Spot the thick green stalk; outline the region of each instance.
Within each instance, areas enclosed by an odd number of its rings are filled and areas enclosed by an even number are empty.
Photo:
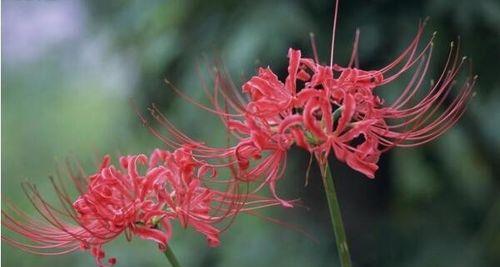
[[[166,249],[164,253],[165,257],[166,256],[172,267],[181,267],[181,266],[177,259],[175,255],[169,246],[167,245]]]
[[[336,243],[341,264],[342,267],[352,267],[350,256],[350,254],[347,242],[344,228],[339,204],[335,189],[333,178],[328,164],[325,166],[320,166],[323,170],[323,182],[324,186],[330,214],[331,221],[336,240]]]

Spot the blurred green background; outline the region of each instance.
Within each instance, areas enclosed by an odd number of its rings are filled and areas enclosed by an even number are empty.
[[[24,0],[2,2],[2,196],[13,200],[26,210],[31,210],[19,184],[27,180],[35,183],[50,197],[50,188],[47,177],[55,172],[56,162],[76,156],[91,173],[95,161],[104,154],[148,152],[162,144],[141,125],[129,103],[131,98],[143,112],[150,103],[155,103],[183,130],[193,136],[217,144],[223,139],[224,133],[216,119],[180,99],[162,81],[166,77],[192,97],[203,99],[196,67],[201,64],[203,71],[208,58],[221,57],[238,84],[255,73],[256,67],[269,65],[282,76],[286,76],[287,50],[291,45],[310,57],[309,32],[315,32],[321,59],[328,61],[333,1],[228,1],[128,1]],[[360,60],[362,69],[381,67],[397,56],[415,34],[418,19],[431,16],[425,39],[437,30],[436,51],[430,74],[436,74],[443,62],[450,41],[461,35],[464,54],[473,59],[474,70],[480,77],[476,96],[460,123],[438,140],[415,149],[395,149],[383,155],[376,179],[370,180],[335,161],[333,168],[355,266],[500,266],[500,67],[500,0],[431,0],[427,1],[371,0],[341,1],[336,48],[336,61],[347,63],[356,26],[361,30]],[[289,198],[301,198],[310,209],[269,209],[266,214],[285,222],[298,225],[314,236],[318,241],[310,240],[303,234],[257,218],[243,215],[222,237],[222,246],[211,250],[199,234],[177,228],[170,244],[184,266],[338,266],[334,240],[317,169],[312,169],[309,187],[303,185],[309,156],[304,152],[295,148],[291,153],[287,177],[279,185],[280,194]],[[169,266],[153,243],[135,239],[131,244],[120,238],[106,247],[107,255],[118,257],[118,266]],[[53,257],[30,255],[2,244],[2,266],[94,266],[93,258],[83,252]],[[380,91],[394,95],[404,87],[404,79]]]

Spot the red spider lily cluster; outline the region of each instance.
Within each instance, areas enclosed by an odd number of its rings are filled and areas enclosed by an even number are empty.
[[[295,145],[314,155],[323,171],[331,154],[368,178],[374,178],[380,154],[395,146],[406,147],[420,145],[435,139],[455,124],[462,115],[471,96],[476,77],[468,77],[455,95],[451,93],[456,85],[455,81],[465,62],[456,47],[452,46],[442,72],[436,80],[428,86],[424,86],[433,48],[433,36],[425,45],[420,44],[424,26],[420,24],[415,37],[401,55],[380,70],[363,70],[359,68],[357,50],[359,37],[357,33],[350,62],[345,67],[337,64],[323,65],[319,61],[313,44],[314,58],[303,57],[300,50],[288,49],[288,76],[282,81],[269,67],[262,68],[241,87],[244,96],[235,91],[233,83],[221,69],[215,71],[214,88],[211,92],[206,88],[212,107],[205,106],[187,97],[172,86],[180,95],[198,106],[219,116],[235,142],[227,147],[211,147],[180,132],[154,105],[150,112],[166,130],[167,135],[150,125],[144,116],[139,117],[170,151],[157,149],[150,156],[136,155],[120,157],[118,168],[110,163],[110,157],[105,157],[97,173],[86,177],[83,183],[72,176],[80,195],[74,202],[64,188],[54,183],[55,190],[63,208],[57,208],[43,198],[35,187],[28,186],[27,195],[44,220],[34,219],[9,203],[11,213],[2,212],[4,226],[32,242],[23,242],[5,235],[1,238],[26,251],[48,255],[60,254],[82,249],[89,250],[99,266],[106,266],[103,245],[123,233],[129,241],[134,236],[156,242],[162,250],[167,247],[172,233],[172,222],[176,221],[185,228],[191,227],[205,236],[210,246],[218,246],[220,229],[219,223],[242,212],[252,213],[254,209],[281,204],[285,207],[292,207],[294,202],[281,199],[276,192],[276,182],[284,176],[288,150]],[[377,92],[385,86],[408,73],[408,81],[400,96],[388,104]],[[255,194],[267,185],[274,198],[268,199]],[[249,192],[239,193],[240,182],[255,184]],[[232,176],[228,179],[220,178],[221,169],[229,172]],[[226,185],[224,190],[214,189],[210,182]],[[116,264],[116,259],[109,258],[108,265]]]
[[[267,184],[275,197],[284,207],[292,207],[291,203],[278,197],[276,193],[276,183],[284,174],[287,152],[294,144],[313,154],[323,168],[332,151],[336,158],[369,178],[374,178],[380,154],[395,146],[406,147],[416,146],[434,140],[455,124],[462,115],[471,96],[477,77],[468,77],[455,96],[451,94],[456,79],[463,67],[466,58],[460,56],[459,49],[452,44],[444,68],[436,81],[422,89],[432,55],[434,35],[425,45],[419,45],[425,24],[420,24],[415,37],[401,55],[380,70],[364,70],[351,66],[358,61],[357,50],[359,36],[357,32],[351,59],[346,68],[336,64],[322,65],[317,58],[303,58],[301,51],[290,48],[288,54],[288,74],[283,83],[269,67],[258,69],[258,74],[242,85],[242,93],[247,96],[247,102],[235,92],[232,81],[221,70],[215,73],[214,91],[209,98],[214,107],[208,107],[189,98],[173,87],[180,95],[202,108],[220,116],[229,132],[236,137],[236,144],[227,148],[211,148],[180,133],[156,108],[152,109],[153,114],[169,132],[167,136],[152,128],[153,133],[168,145],[174,147],[186,142],[193,146],[198,158],[225,158],[229,163],[218,167],[233,167],[239,178],[246,181],[261,181],[259,188]],[[397,99],[388,105],[376,92],[411,71],[409,81]]]
[[[33,218],[9,203],[12,213],[2,211],[4,227],[33,241],[26,243],[4,236],[4,240],[24,250],[45,255],[57,255],[81,249],[89,250],[99,266],[104,266],[105,254],[101,246],[123,233],[129,241],[134,236],[153,241],[159,245],[160,249],[165,249],[172,234],[171,222],[176,221],[184,228],[191,227],[205,236],[210,246],[218,246],[220,229],[216,225],[224,219],[235,215],[239,212],[246,212],[260,207],[274,205],[277,201],[265,199],[245,194],[245,201],[241,198],[243,194],[230,193],[204,187],[205,180],[213,180],[218,173],[210,165],[194,159],[189,148],[184,147],[172,152],[156,149],[149,158],[143,154],[120,157],[120,168],[110,165],[110,157],[105,157],[98,171],[87,179],[85,187],[80,181],[76,183],[81,194],[73,203],[63,187],[54,183],[55,189],[63,208],[57,208],[43,198],[34,186],[29,187],[29,198],[44,220]],[[111,265],[116,263],[116,258],[109,258],[107,262]],[[138,171],[141,166],[146,170]]]

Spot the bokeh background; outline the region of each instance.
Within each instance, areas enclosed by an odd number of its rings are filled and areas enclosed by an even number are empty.
[[[147,1],[5,0],[2,4],[2,196],[11,199],[27,210],[32,211],[19,185],[23,181],[33,181],[51,198],[48,176],[55,173],[56,164],[70,157],[78,158],[90,173],[96,160],[104,154],[148,152],[162,144],[141,125],[129,103],[131,98],[142,112],[154,102],[183,130],[193,136],[217,144],[225,134],[216,119],[179,98],[162,82],[166,77],[193,98],[202,99],[200,80],[196,73],[197,66],[204,70],[211,58],[221,58],[239,84],[255,73],[256,67],[269,65],[283,77],[286,73],[287,47],[299,48],[310,57],[309,32],[315,32],[320,58],[328,62],[333,1],[268,1],[262,0],[228,1]],[[440,70],[450,42],[461,36],[464,54],[473,59],[474,72],[480,75],[476,96],[460,123],[439,140],[415,149],[394,149],[382,157],[376,179],[370,180],[340,163],[332,162],[354,264],[358,267],[386,266],[500,266],[500,67],[500,0],[428,0],[352,0],[342,1],[336,47],[336,61],[347,63],[356,27],[361,29],[360,59],[362,69],[382,67],[398,54],[415,34],[418,19],[431,16],[425,39],[437,30],[436,49],[429,80]],[[316,241],[297,231],[250,216],[240,216],[231,229],[223,234],[221,247],[208,249],[203,238],[190,230],[176,229],[171,245],[184,266],[338,266],[334,239],[317,170],[313,168],[309,186],[303,187],[309,157],[304,151],[292,150],[287,177],[278,185],[281,195],[291,198],[301,198],[310,209],[269,209],[265,214],[300,227],[314,236]],[[152,243],[135,239],[131,244],[121,238],[106,247],[108,255],[118,257],[119,266],[167,266],[167,262]],[[83,252],[54,257],[30,255],[2,244],[2,266],[94,266],[93,258]],[[397,94],[404,84],[404,80],[380,90],[383,95]]]

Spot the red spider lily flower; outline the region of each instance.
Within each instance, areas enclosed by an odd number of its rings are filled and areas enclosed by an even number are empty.
[[[237,166],[238,177],[247,181],[261,181],[259,188],[268,183],[271,191],[284,206],[292,206],[277,196],[275,186],[284,173],[287,151],[294,144],[307,150],[315,156],[322,166],[332,152],[337,159],[370,178],[374,178],[380,154],[395,146],[406,147],[420,145],[434,140],[455,124],[462,115],[471,96],[477,77],[468,76],[455,97],[451,93],[456,84],[456,80],[465,63],[465,58],[461,58],[458,47],[451,46],[448,59],[439,78],[426,89],[422,89],[432,55],[434,34],[426,44],[420,45],[425,23],[420,23],[416,35],[407,48],[394,60],[379,70],[363,70],[359,68],[357,51],[359,36],[357,31],[350,63],[345,67],[335,64],[323,65],[317,59],[303,58],[300,50],[289,49],[288,75],[283,83],[270,68],[259,68],[257,75],[249,79],[242,87],[242,92],[248,96],[248,101],[244,101],[234,90],[234,85],[223,71],[215,71],[214,92],[208,96],[214,107],[207,107],[188,98],[172,86],[180,95],[203,109],[219,115],[232,135],[236,137],[237,143],[229,148],[211,148],[182,134],[163,116],[155,108],[152,113],[168,130],[170,135],[166,136],[153,129],[153,133],[159,137],[168,145],[175,147],[180,143],[186,142],[195,147],[196,154],[201,157],[227,159],[228,163],[219,167]],[[410,80],[400,95],[392,104],[388,104],[377,92],[406,74],[411,74]]]
[[[125,156],[120,158],[120,169],[110,164],[110,157],[105,157],[97,173],[90,176],[86,180],[87,185],[83,186],[76,176],[72,175],[81,194],[73,203],[63,185],[52,182],[62,208],[56,206],[45,200],[33,185],[26,186],[28,197],[43,219],[33,218],[10,203],[8,205],[11,212],[2,211],[3,218],[2,223],[6,228],[22,236],[31,242],[22,241],[8,236],[2,236],[2,239],[13,245],[29,252],[45,255],[57,255],[81,249],[89,250],[99,266],[105,266],[103,245],[123,233],[130,242],[133,235],[156,242],[162,250],[166,248],[172,233],[171,222],[176,221],[185,228],[191,227],[205,236],[210,247],[219,245],[220,230],[216,224],[241,212],[250,212],[261,207],[276,205],[277,200],[269,200],[256,196],[224,192],[208,188],[204,185],[206,180],[213,180],[217,174],[214,168],[205,162],[194,160],[190,148],[182,147],[172,153],[167,151],[157,149],[150,156],[140,155]],[[116,258],[108,258],[108,265],[116,264]],[[140,166],[146,170],[139,171]]]

